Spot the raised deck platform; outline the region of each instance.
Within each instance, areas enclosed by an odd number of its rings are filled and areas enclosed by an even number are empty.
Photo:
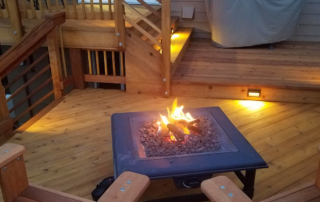
[[[24,145],[27,150],[25,157],[27,170],[30,182],[59,190],[79,196],[89,198],[91,192],[99,181],[108,176],[113,175],[112,147],[110,118],[113,113],[158,110],[164,110],[167,106],[171,106],[174,97],[168,99],[147,95],[131,94],[115,90],[87,89],[83,90],[74,90],[64,97],[66,99],[22,134],[17,134],[9,141]],[[261,200],[281,191],[297,186],[304,182],[312,182],[315,178],[318,161],[317,147],[320,143],[319,131],[320,127],[320,105],[314,104],[302,104],[246,101],[181,97],[177,100],[187,107],[199,107],[220,106],[230,119],[270,166],[270,168],[257,171],[255,202]],[[153,181],[143,196],[142,200],[186,194],[199,193],[200,189],[176,189],[170,179]],[[239,184],[235,175],[230,173],[226,175]]]
[[[189,47],[172,79],[174,95],[186,95],[204,97],[215,97],[243,99],[247,99],[247,88],[262,89],[262,100],[303,102],[304,101],[319,103],[320,99],[320,68],[320,44],[316,43],[298,42],[283,42],[274,44],[274,49],[269,49],[268,45],[248,48],[226,49],[217,48],[212,46],[209,39],[198,39],[192,41]]]

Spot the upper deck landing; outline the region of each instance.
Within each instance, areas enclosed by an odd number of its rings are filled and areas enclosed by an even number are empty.
[[[174,86],[181,85],[191,85],[199,87],[205,85],[211,87],[217,86],[234,87],[239,87],[236,91],[241,88],[245,91],[243,97],[238,96],[238,99],[245,99],[247,88],[272,89],[293,90],[299,91],[303,93],[310,91],[320,92],[320,43],[296,42],[283,42],[274,44],[274,49],[269,49],[268,45],[245,48],[227,49],[217,48],[212,46],[209,39],[198,39],[192,41],[178,68],[173,77],[172,82]],[[200,94],[202,91],[193,91]],[[313,100],[319,102],[319,98]]]

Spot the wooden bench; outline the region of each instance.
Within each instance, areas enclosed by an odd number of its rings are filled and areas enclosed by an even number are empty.
[[[202,190],[206,195],[212,202],[252,202],[252,200],[248,197],[228,178],[224,176],[219,176],[202,182],[201,187]],[[320,161],[319,165],[315,183],[309,183],[302,186],[276,195],[262,201],[261,202],[320,202]],[[318,149],[320,152],[320,147]]]
[[[0,147],[0,184],[4,200],[4,202],[77,202],[93,202],[93,201],[68,194],[48,188],[42,187],[43,186],[29,184],[26,171],[23,155],[25,151],[24,147],[20,145],[8,143]],[[97,202],[133,202],[137,201],[148,186],[150,182],[149,178],[146,176],[130,172],[123,172]]]

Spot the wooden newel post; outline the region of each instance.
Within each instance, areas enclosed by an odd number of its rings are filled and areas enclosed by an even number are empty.
[[[3,197],[5,202],[11,202],[15,201],[17,197],[23,193],[29,186],[23,155],[25,151],[25,149],[23,146],[10,143],[3,145],[0,149],[0,183]]]
[[[85,69],[83,58],[82,56],[81,49],[72,48],[70,49],[69,50],[70,54],[70,58],[72,73],[74,80],[73,85],[75,89],[85,89],[87,85],[84,79]]]
[[[53,86],[54,90],[55,99],[61,98],[63,95],[63,91],[61,88],[61,83],[63,80],[62,70],[61,63],[59,47],[59,40],[56,27],[55,27],[46,35],[47,41],[50,64],[51,69]],[[50,18],[54,19],[54,22],[56,26],[60,26],[59,25],[64,23],[65,21],[65,13],[60,13],[53,14],[55,13],[45,15],[45,18]]]
[[[115,29],[116,39],[116,44],[117,48],[121,49],[125,49],[125,22],[123,17],[124,13],[124,8],[123,3],[122,5],[123,0],[114,0],[114,11]]]
[[[164,96],[169,98],[170,94],[170,84],[171,64],[171,14],[171,0],[165,0],[163,1],[162,2],[162,11],[161,9],[162,15],[162,31],[161,29],[162,37],[162,47],[163,67],[163,72],[164,92]]]
[[[2,140],[5,140],[13,135],[13,129],[12,131],[13,123],[12,118],[9,117],[9,111],[7,105],[7,104],[4,87],[2,85],[0,79],[0,136],[4,136],[4,139]]]
[[[9,0],[8,2],[7,0],[9,13],[10,17],[10,21],[12,26],[12,34],[14,34],[14,37],[16,42],[20,40],[22,38],[23,34],[21,19],[20,11],[19,7],[18,0]]]

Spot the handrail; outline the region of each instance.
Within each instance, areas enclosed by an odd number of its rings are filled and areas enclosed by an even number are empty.
[[[57,13],[52,13],[44,15],[44,19],[29,32],[21,38],[21,40],[13,46],[0,57],[0,78],[3,78],[17,66],[46,41],[46,35],[56,27],[65,22],[65,12],[59,12]]]

